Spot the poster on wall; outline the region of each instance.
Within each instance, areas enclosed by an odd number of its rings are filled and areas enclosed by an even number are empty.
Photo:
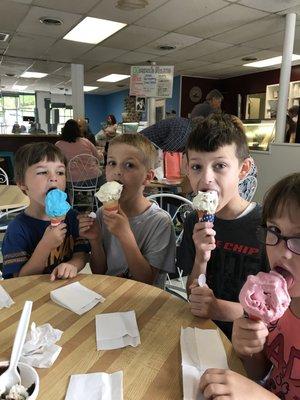
[[[130,95],[138,97],[165,98],[172,98],[173,82],[174,70],[174,66],[131,66],[130,89]]]
[[[141,112],[145,112],[146,110],[146,98],[144,97],[136,97],[136,111]]]

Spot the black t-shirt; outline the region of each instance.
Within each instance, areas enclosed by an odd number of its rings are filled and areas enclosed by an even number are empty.
[[[239,293],[248,275],[255,275],[260,271],[268,272],[269,267],[264,246],[259,243],[256,237],[256,230],[261,222],[261,207],[257,204],[254,209],[244,216],[234,220],[223,220],[216,217],[214,223],[214,229],[216,232],[216,249],[211,253],[211,257],[207,265],[206,277],[208,286],[213,290],[215,297],[221,299],[229,301],[238,302]],[[177,260],[177,266],[184,271],[184,275],[190,274],[193,268],[195,256],[195,247],[192,237],[194,226],[198,220],[196,212],[189,214],[185,222],[183,238],[179,248]],[[229,338],[231,337],[232,323],[220,321],[215,321],[220,328],[224,331]]]

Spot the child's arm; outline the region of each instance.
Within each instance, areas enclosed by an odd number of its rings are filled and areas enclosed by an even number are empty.
[[[215,249],[215,236],[216,232],[212,229],[214,225],[210,222],[197,222],[194,227],[193,234],[192,238],[194,243],[196,252],[195,257],[193,268],[191,273],[188,277],[186,287],[188,295],[190,292],[190,287],[194,280],[197,279],[200,274],[205,274],[206,272],[207,263],[209,260],[211,255],[211,251]]]
[[[72,258],[68,261],[60,264],[56,267],[54,269],[50,276],[50,280],[53,281],[56,279],[70,279],[75,277],[79,271],[83,269],[88,259],[88,255],[84,252],[78,252],[74,253]]]
[[[45,231],[43,236],[39,243],[38,243],[29,260],[24,264],[19,272],[18,276],[32,275],[37,274],[42,274],[47,263],[48,257],[51,251],[59,246],[64,240],[66,233],[67,229],[67,225],[64,223],[62,223],[56,227],[48,226]]]
[[[266,376],[271,367],[271,363],[267,359],[264,352],[264,346],[269,333],[265,324],[261,321],[254,321],[248,318],[243,317],[234,321],[233,327],[232,338],[233,346],[236,352],[242,360],[248,375],[251,379],[260,380]]]
[[[103,246],[101,229],[97,217],[97,219],[90,218],[87,214],[82,214],[77,216],[79,223],[79,235],[84,238],[88,239],[91,247],[90,264],[92,272],[96,274],[105,274],[107,270],[106,257]]]
[[[103,219],[109,231],[118,238],[122,247],[127,263],[130,273],[135,280],[150,284],[152,285],[158,273],[158,269],[151,266],[144,256],[142,255],[130,226],[127,216],[120,209],[118,213],[113,213],[103,210]]]
[[[201,378],[199,387],[205,399],[215,399],[238,400],[279,400],[279,398],[275,395],[249,379],[237,373],[230,370],[218,369],[207,369]]]

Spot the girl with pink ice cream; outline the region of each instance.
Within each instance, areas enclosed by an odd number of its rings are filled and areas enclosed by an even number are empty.
[[[265,197],[263,211],[263,224],[258,233],[260,239],[266,246],[271,270],[269,274],[260,272],[257,276],[249,276],[240,293],[240,301],[249,317],[236,319],[233,326],[232,342],[235,350],[242,360],[249,379],[230,370],[214,369],[207,370],[203,375],[200,382],[200,389],[203,393],[205,399],[264,400],[280,399],[291,400],[300,399],[300,248],[300,173],[295,173],[284,178],[272,187]],[[264,386],[260,385],[254,382],[264,380]]]

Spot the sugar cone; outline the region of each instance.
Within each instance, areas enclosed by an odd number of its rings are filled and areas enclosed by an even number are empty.
[[[103,202],[103,208],[108,211],[110,212],[114,212],[117,213],[119,208],[119,204],[118,200],[111,200],[113,201]]]
[[[56,227],[57,226],[62,222],[64,221],[65,217],[65,215],[61,216],[53,218],[50,219],[51,225],[52,227]]]

